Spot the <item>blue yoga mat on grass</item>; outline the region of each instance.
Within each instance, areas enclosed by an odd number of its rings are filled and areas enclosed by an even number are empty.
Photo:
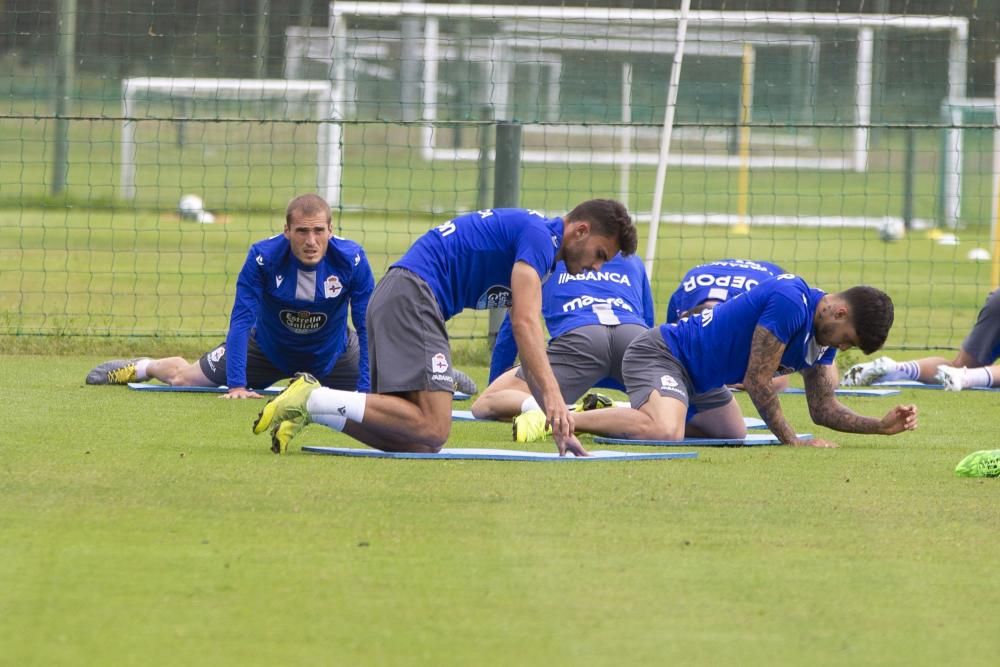
[[[780,441],[772,434],[751,434],[743,438],[686,438],[682,440],[641,440],[603,437],[599,436],[594,438],[594,443],[605,444],[665,447],[700,446],[726,447],[749,446],[780,445]],[[799,439],[811,439],[813,434],[796,434]]]
[[[834,391],[835,395],[842,396],[858,396],[879,397],[896,395],[901,393],[898,389],[876,388],[839,388]],[[805,388],[790,387],[781,393],[786,394],[805,395]]]
[[[197,393],[204,393],[223,394],[228,392],[229,388],[225,386],[206,387],[200,386],[173,386],[164,384],[140,382],[127,383],[130,389],[141,391],[156,392]],[[263,395],[277,395],[286,387],[282,386],[272,386],[262,389],[257,389],[256,392]],[[453,399],[457,401],[468,400],[471,396],[462,392],[454,392]]]
[[[933,390],[944,390],[943,384],[928,384],[913,380],[892,380],[894,381],[877,382],[872,385],[876,387],[890,387],[914,389]],[[965,391],[1000,391],[1000,387],[971,387],[962,390]]]
[[[202,393],[223,394],[228,392],[229,388],[226,386],[173,386],[163,384],[134,382],[127,384],[129,388],[134,390],[150,392],[196,393]],[[277,395],[285,388],[272,386],[262,389],[255,389],[256,392],[263,395]]]
[[[556,461],[594,461],[625,460],[630,461],[660,459],[692,459],[697,457],[697,452],[673,452],[651,453],[624,452],[603,450],[591,451],[589,457],[577,457],[570,455],[560,457],[557,452],[539,452],[497,449],[442,449],[438,454],[386,452],[370,449],[305,446],[301,450],[310,453],[363,458],[443,460],[478,460],[543,462]]]
[[[452,421],[469,421],[492,422],[492,420],[484,420],[476,419],[469,410],[452,410]],[[767,428],[762,419],[750,417],[743,417],[747,429],[754,429]]]

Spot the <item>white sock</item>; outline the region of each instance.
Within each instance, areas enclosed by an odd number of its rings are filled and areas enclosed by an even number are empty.
[[[912,380],[919,380],[920,374],[920,367],[916,361],[909,361],[905,362],[897,362],[897,370],[903,374],[905,378]]]
[[[533,396],[530,396],[522,402],[521,407],[522,414],[531,410],[540,409],[539,405]]]
[[[306,407],[313,422],[325,425],[335,430],[342,431],[348,420],[362,422],[365,410],[367,394],[320,387],[314,390],[308,398]]]
[[[989,387],[993,385],[993,377],[988,367],[980,368],[967,368],[964,377],[963,388],[976,387]]]
[[[136,378],[141,381],[147,380],[148,378],[147,370],[149,365],[153,360],[147,358],[138,360],[135,365]]]

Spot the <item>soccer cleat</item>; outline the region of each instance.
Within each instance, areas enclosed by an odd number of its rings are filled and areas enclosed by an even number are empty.
[[[608,396],[595,392],[590,392],[583,397],[580,403],[575,405],[573,409],[576,412],[581,412],[612,407],[614,406],[614,401]]]
[[[86,384],[95,385],[124,385],[137,380],[136,373],[136,363],[144,358],[110,360],[102,363],[90,371],[86,378]]]
[[[465,373],[453,367],[452,372],[454,383],[454,391],[472,395],[478,393],[478,387],[474,380]]]
[[[975,452],[965,457],[957,466],[955,470],[956,475],[966,477],[996,477],[1000,476],[1000,449],[994,450],[984,450]]]
[[[311,422],[306,406],[310,394],[321,385],[315,377],[307,373],[298,373],[294,381],[279,394],[265,405],[253,425],[254,434],[262,433],[274,424],[274,438],[282,432],[283,422],[301,421],[300,428]]]
[[[512,427],[512,435],[514,441],[523,443],[541,441],[552,430],[546,426],[546,415],[541,409],[533,409],[514,417]]]
[[[962,367],[954,367],[947,365],[939,365],[935,377],[936,381],[943,385],[944,389],[948,391],[962,391],[965,386],[964,382],[966,373],[966,368]]]
[[[887,356],[877,358],[873,361],[856,365],[847,370],[844,375],[842,382],[843,386],[867,386],[873,384],[896,368],[896,362]]]
[[[286,452],[291,439],[295,437],[306,425],[306,418],[284,420],[271,430],[271,438],[272,440],[271,451],[276,454],[282,454]]]

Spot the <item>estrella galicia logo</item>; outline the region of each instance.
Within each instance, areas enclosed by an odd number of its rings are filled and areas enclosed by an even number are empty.
[[[280,321],[292,332],[298,334],[309,334],[317,331],[323,328],[327,320],[327,315],[324,313],[316,313],[308,311],[298,311],[282,310],[279,314]]]
[[[510,288],[502,285],[493,285],[486,290],[477,300],[476,309],[499,308],[511,307],[512,297]]]

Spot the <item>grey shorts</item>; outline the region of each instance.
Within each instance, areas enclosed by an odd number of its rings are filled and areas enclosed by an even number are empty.
[[[962,349],[984,366],[992,364],[1000,355],[1000,290],[996,290],[989,295],[977,318],[976,322],[971,331],[962,344]]]
[[[733,400],[730,390],[723,386],[695,395],[693,385],[687,371],[665,343],[658,326],[637,336],[624,355],[623,373],[632,408],[638,409],[647,402],[652,391],[658,391],[660,395],[680,401],[689,408],[688,419],[699,412],[721,407]]]
[[[378,283],[369,301],[367,312],[367,322],[372,393],[390,393],[414,391],[454,391],[449,341],[444,321],[435,298],[426,281],[408,270],[397,267],[389,270]]]
[[[625,385],[622,375],[622,362],[625,352],[632,340],[647,330],[644,326],[633,324],[614,325],[590,325],[571,330],[550,341],[547,351],[548,360],[566,402],[572,404],[599,381],[607,376]],[[518,368],[517,377],[524,380],[523,370]]]
[[[327,375],[316,377],[323,386],[351,391],[356,389],[360,373],[360,347],[356,332],[348,328],[348,334],[346,348]],[[248,340],[246,366],[247,384],[249,388],[262,389],[288,377],[288,373],[281,370],[268,359],[257,344],[252,334]],[[218,385],[228,385],[226,373],[226,347],[224,343],[200,357],[199,362],[201,370],[210,381]],[[297,369],[304,372],[312,369]]]

